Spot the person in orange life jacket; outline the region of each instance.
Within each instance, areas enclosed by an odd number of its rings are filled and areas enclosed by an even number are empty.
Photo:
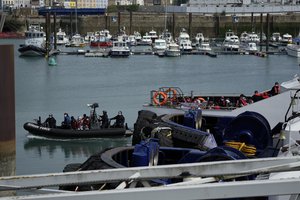
[[[90,121],[89,117],[85,114],[83,114],[83,116],[81,120],[82,122],[82,126],[84,130],[87,129],[91,128],[90,127]]]
[[[247,105],[248,103],[247,104],[247,100],[245,96],[246,95],[241,94],[239,99],[238,100],[236,104],[237,107],[242,107]]]
[[[71,128],[75,130],[78,129],[78,123],[76,119],[75,120],[74,116],[71,116]]]
[[[281,89],[279,83],[277,82],[276,81],[270,92],[271,95],[273,96],[279,94]]]
[[[253,95],[252,98],[253,102],[256,102],[262,100],[263,98],[262,94],[260,93],[256,90]]]
[[[262,93],[263,100],[264,99],[269,98],[270,97],[268,92],[266,92]]]

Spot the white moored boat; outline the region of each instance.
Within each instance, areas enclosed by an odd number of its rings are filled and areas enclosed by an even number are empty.
[[[125,41],[114,41],[113,44],[112,48],[110,52],[110,56],[113,57],[128,57],[130,54],[130,50]]]
[[[199,43],[198,51],[203,52],[207,52],[212,51],[212,47],[211,49],[209,41],[207,38],[204,38],[202,42]]]
[[[284,34],[283,34],[282,38],[281,43],[287,45],[287,44],[291,44],[292,42],[292,35],[291,35],[287,33],[286,33]]]
[[[56,36],[56,41],[57,45],[64,45],[68,43],[69,43],[69,39],[64,31],[63,32],[61,28],[59,28],[59,30],[56,34],[57,38]]]
[[[30,24],[28,31],[25,32],[25,44],[21,46],[18,50],[19,51],[21,56],[43,56],[46,54],[45,37],[45,33],[42,29],[42,27],[38,24],[32,24],[31,26]]]
[[[300,45],[294,44],[288,44],[286,48],[287,54],[290,56],[296,57],[300,57]]]
[[[83,47],[87,44],[84,42],[84,36],[83,38],[80,34],[76,34],[72,36],[70,43],[68,43],[67,42],[66,47]]]
[[[296,57],[300,57],[300,38],[299,36],[295,38],[292,44],[288,44],[286,47],[287,54],[290,56]]]
[[[168,57],[177,57],[181,55],[181,51],[180,50],[179,45],[174,42],[171,42],[168,46],[165,52],[165,55]]]
[[[164,55],[166,48],[167,50],[167,43],[165,39],[156,39],[154,43],[153,48],[154,53],[159,55],[163,53]]]
[[[182,51],[192,51],[192,42],[191,42],[189,34],[187,33],[185,29],[182,29],[178,38],[178,43],[180,47],[181,52]]]

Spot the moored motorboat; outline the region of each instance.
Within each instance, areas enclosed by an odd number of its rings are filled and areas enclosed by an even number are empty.
[[[250,53],[254,53],[258,51],[258,50],[257,46],[255,42],[244,42],[242,43],[241,44],[241,49],[242,49],[247,52]]]
[[[296,57],[300,57],[300,38],[298,34],[298,37],[294,38],[293,43],[291,44],[287,44],[286,49],[287,54],[290,56]]]
[[[294,44],[288,44],[286,48],[286,51],[289,56],[295,57],[299,58],[300,56],[300,45]]]
[[[139,43],[137,44],[142,45],[152,45],[152,40],[150,34],[149,36],[147,32],[146,35],[142,36],[142,37]]]
[[[198,51],[203,52],[210,52],[212,51],[212,47],[211,49],[209,41],[207,38],[205,38],[201,41],[203,42],[200,42],[197,48]]]
[[[180,48],[178,44],[174,42],[170,42],[172,43],[169,43],[166,50],[165,51],[165,55],[168,57],[177,57],[181,55],[181,53]]]
[[[99,47],[103,48],[112,47],[112,43],[114,43],[109,39],[104,36],[100,35],[97,39],[96,37],[94,41],[93,39],[90,43],[90,46],[93,47]]]
[[[130,48],[128,47],[126,42],[124,41],[113,41],[113,45],[109,53],[110,56],[113,57],[128,57],[130,54]]]
[[[272,35],[270,39],[271,42],[281,42],[282,41],[282,37],[279,32],[275,32],[273,33],[272,34]]]
[[[42,29],[42,27],[38,24],[31,24],[29,27],[28,31],[25,32],[25,43],[24,45],[20,45],[20,48],[17,50],[19,51],[21,56],[44,56],[46,55],[45,40],[45,33]]]
[[[68,43],[69,43],[69,39],[65,31],[64,31],[60,28],[58,29],[60,30],[56,33],[57,37],[56,41],[57,45],[64,45]]]
[[[180,48],[181,51],[185,51],[188,52],[192,51],[192,42],[191,42],[189,34],[187,33],[185,29],[182,29],[178,38],[178,44]]]
[[[222,44],[222,50],[225,51],[239,51],[240,47],[239,48],[240,43],[240,39],[239,38],[233,31],[230,30],[225,33],[225,38]]]
[[[154,54],[159,55],[159,56],[164,55],[167,48],[167,43],[165,39],[157,39],[154,41],[153,48]]]
[[[73,35],[70,42],[65,44],[66,47],[83,47],[87,44],[84,42],[84,38],[79,34],[74,34],[76,35]]]
[[[282,38],[281,43],[284,45],[291,44],[293,40],[292,35],[288,34],[290,33],[286,33],[282,35]]]

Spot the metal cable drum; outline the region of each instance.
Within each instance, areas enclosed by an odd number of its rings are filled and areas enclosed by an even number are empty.
[[[265,149],[272,144],[271,129],[269,124],[267,120],[260,114],[256,112],[246,111],[238,116],[229,123],[228,127],[225,128],[223,134],[223,142],[230,141],[243,142],[248,145],[252,145],[256,147],[258,153],[262,152]]]

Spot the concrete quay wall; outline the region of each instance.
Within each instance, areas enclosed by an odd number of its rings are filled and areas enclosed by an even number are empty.
[[[118,13],[108,13],[107,15],[93,16],[78,16],[77,26],[79,34],[86,34],[87,32],[98,31],[105,29],[109,29],[112,34],[116,34],[119,29],[125,28],[126,33],[130,34],[138,30],[142,35],[152,30],[156,30],[159,34],[164,30],[165,26],[176,38],[183,27],[189,32],[192,37],[201,31],[206,37],[215,38],[222,38],[228,29],[235,31],[238,35],[244,31],[248,32],[253,31],[259,33],[262,28],[263,33],[267,33],[267,14],[263,14],[261,24],[261,16],[256,14],[257,15],[238,16],[237,20],[235,23],[232,16],[217,15],[207,16],[198,14],[186,13],[161,13],[122,12]],[[279,15],[271,14],[269,16],[269,33],[278,32],[282,34],[287,33],[297,36],[299,32],[300,24],[300,13],[294,13],[292,14]],[[75,31],[76,23],[75,16],[64,16],[66,17],[57,16],[57,23],[56,27],[60,27],[69,34],[77,32]],[[42,17],[32,18],[27,18],[27,24],[38,20],[42,23],[46,23]]]
[[[98,16],[80,17],[78,25],[81,34],[83,34],[89,31],[101,30],[106,28],[111,31],[112,34],[117,33],[120,28],[124,28],[127,34],[133,33],[135,31],[139,31],[142,35],[147,32],[153,29],[160,33],[164,30],[165,26],[176,38],[183,27],[189,32],[191,36],[197,35],[195,33],[202,32],[207,37],[223,37],[226,31],[230,29],[240,34],[244,31],[250,32],[252,30],[259,33],[262,26],[263,32],[267,33],[267,19],[266,15],[263,15],[262,25],[261,22],[261,16],[238,16],[238,22],[234,23],[232,16],[224,16],[220,15],[212,16],[207,16],[191,14],[173,13],[164,14],[154,13],[117,13],[113,14],[111,13],[107,16]],[[298,35],[300,26],[300,14],[293,14],[291,15],[269,15],[269,27],[270,35],[272,32],[289,33],[294,36]]]

